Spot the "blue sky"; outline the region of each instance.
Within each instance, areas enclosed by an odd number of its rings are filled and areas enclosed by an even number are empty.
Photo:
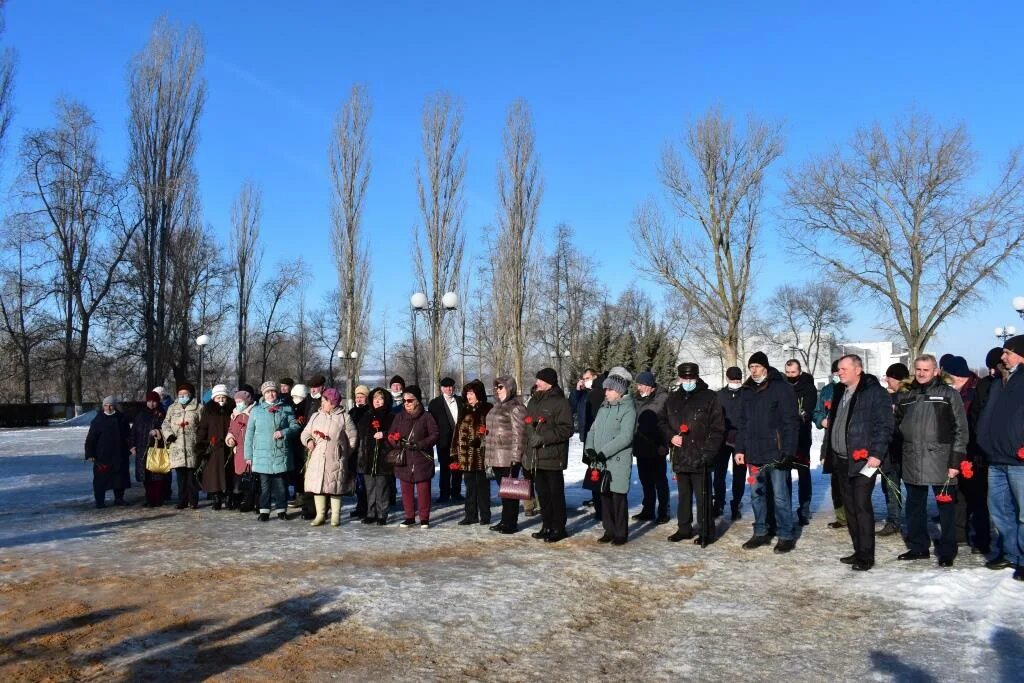
[[[770,183],[780,189],[782,172],[849,139],[854,129],[916,109],[947,123],[966,121],[987,170],[1001,162],[1010,147],[1024,142],[1020,32],[1024,11],[1015,3],[986,3],[984,11],[957,3],[858,3],[845,11],[826,3],[662,3],[657,6],[606,2],[556,3],[366,3],[308,2],[283,12],[279,2],[57,2],[14,0],[8,3],[5,43],[18,49],[15,114],[3,179],[12,177],[10,159],[23,130],[51,125],[54,100],[61,95],[80,99],[91,108],[102,128],[103,152],[114,167],[124,164],[127,63],[145,45],[152,22],[163,12],[180,24],[196,24],[205,38],[208,96],[197,162],[206,219],[227,242],[230,204],[243,180],[253,179],[264,188],[264,232],[268,263],[303,256],[319,275],[333,279],[329,249],[329,194],[326,149],[333,115],[355,81],[367,84],[374,108],[371,126],[372,173],[364,224],[371,237],[377,311],[403,312],[414,286],[408,247],[409,231],[418,220],[413,169],[419,154],[419,118],[425,96],[442,88],[463,100],[468,164],[465,225],[472,245],[482,226],[494,223],[496,166],[506,107],[519,96],[532,106],[546,191],[539,218],[544,235],[563,220],[574,226],[582,245],[600,264],[598,275],[614,295],[638,279],[629,231],[635,205],[659,190],[655,169],[663,144],[679,136],[685,123],[715,104],[740,120],[748,113],[784,122],[787,145]],[[998,324],[1024,326],[1010,306],[1012,295],[1024,293],[1018,271],[1006,287],[990,287],[987,301],[947,326],[933,348],[963,354],[980,365]],[[769,217],[756,290],[762,297],[790,276],[810,274],[772,237],[776,219]],[[847,337],[876,340],[875,309],[860,306]]]

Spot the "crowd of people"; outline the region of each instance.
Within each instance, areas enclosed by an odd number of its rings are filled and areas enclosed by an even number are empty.
[[[773,544],[780,555],[795,549],[798,527],[811,522],[812,429],[825,430],[819,460],[830,481],[834,529],[848,529],[853,552],[839,560],[859,572],[875,565],[875,537],[902,534],[907,548],[900,561],[927,560],[933,549],[939,566],[952,566],[961,545],[986,556],[986,568],[1014,570],[1013,578],[1024,581],[1024,338],[1023,334],[988,352],[984,376],[978,377],[961,356],[919,355],[911,368],[896,362],[881,379],[865,372],[862,359],[850,353],[833,362],[831,380],[819,390],[797,359],[789,359],[780,373],[761,351],[749,356],[746,380],[740,367],[729,367],[723,388],[711,390],[694,362],[680,363],[673,387],[661,387],[650,370],[633,375],[621,365],[602,373],[588,368],[568,394],[552,367],[538,371],[528,396],[521,396],[515,378],[503,375],[493,381],[493,403],[483,382],[474,379],[457,392],[451,377],[440,381],[440,395],[425,404],[420,388],[395,375],[387,388],[356,387],[351,409],[320,374],[299,385],[289,378],[234,390],[216,384],[209,400],[201,404],[193,384],[182,382],[173,397],[159,387],[146,395],[146,409],[129,421],[109,396],[89,429],[84,451],[93,465],[96,507],[106,507],[106,491],[114,490],[114,505],[123,505],[132,474],[145,488],[145,506],[160,506],[171,498],[171,471],[178,485],[177,508],[198,508],[200,487],[216,509],[254,511],[259,521],[288,520],[290,506],[314,525],[340,526],[342,496],[355,495],[356,503],[349,516],[369,525],[387,526],[400,489],[402,527],[429,528],[434,508],[462,502],[465,514],[458,525],[481,524],[506,535],[519,532],[519,513],[543,517],[535,538],[553,544],[568,537],[564,478],[572,435],[578,433],[587,470],[582,484],[593,492],[591,504],[604,532],[596,541],[621,546],[629,540],[628,498],[634,458],[643,492],[641,508],[631,519],[660,525],[670,522],[668,465],[677,484],[676,529],[666,540],[713,544],[718,516],[742,519],[741,498],[749,488],[754,534],[741,546],[749,551]],[[877,532],[871,494],[880,484],[887,504],[884,525]],[[520,491],[501,496],[501,518],[492,525],[493,480]],[[937,508],[938,539],[929,535],[929,492]],[[431,482],[439,475],[438,500],[431,499]],[[797,471],[797,501],[793,504],[793,469]]]

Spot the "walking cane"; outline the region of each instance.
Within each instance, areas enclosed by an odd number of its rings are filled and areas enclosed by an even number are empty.
[[[707,458],[703,460],[701,489],[703,493],[702,507],[703,511],[703,520],[701,538],[701,549],[707,548],[711,521],[709,517],[711,511],[708,504],[709,500],[708,491],[708,473]]]

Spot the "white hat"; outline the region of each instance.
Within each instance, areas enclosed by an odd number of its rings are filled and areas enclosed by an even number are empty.
[[[152,389],[152,391],[158,394],[162,397],[166,397],[167,393],[166,389],[162,386],[157,386]]]
[[[304,384],[297,384],[292,387],[291,392],[291,397],[301,399],[307,397],[309,393],[307,386]]]
[[[110,395],[102,398],[102,405],[112,405],[112,406],[117,404],[117,400],[115,396]]]
[[[211,397],[212,398],[219,396],[229,396],[229,392],[227,386],[224,384],[217,384],[212,388]]]

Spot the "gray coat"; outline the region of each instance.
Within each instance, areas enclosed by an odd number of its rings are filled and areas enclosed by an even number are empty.
[[[942,485],[947,482],[948,469],[958,469],[960,461],[965,460],[969,435],[966,413],[959,392],[943,382],[939,377],[926,385],[919,385],[916,381],[909,384],[899,393],[896,403],[896,417],[903,440],[903,478],[906,483],[916,485]]]
[[[659,458],[663,460],[668,451],[668,445],[659,426],[659,417],[663,410],[669,393],[661,387],[656,387],[654,392],[646,397],[641,397],[638,393],[635,398],[635,408],[637,416],[635,434],[633,442],[633,454],[638,460],[648,458]]]

